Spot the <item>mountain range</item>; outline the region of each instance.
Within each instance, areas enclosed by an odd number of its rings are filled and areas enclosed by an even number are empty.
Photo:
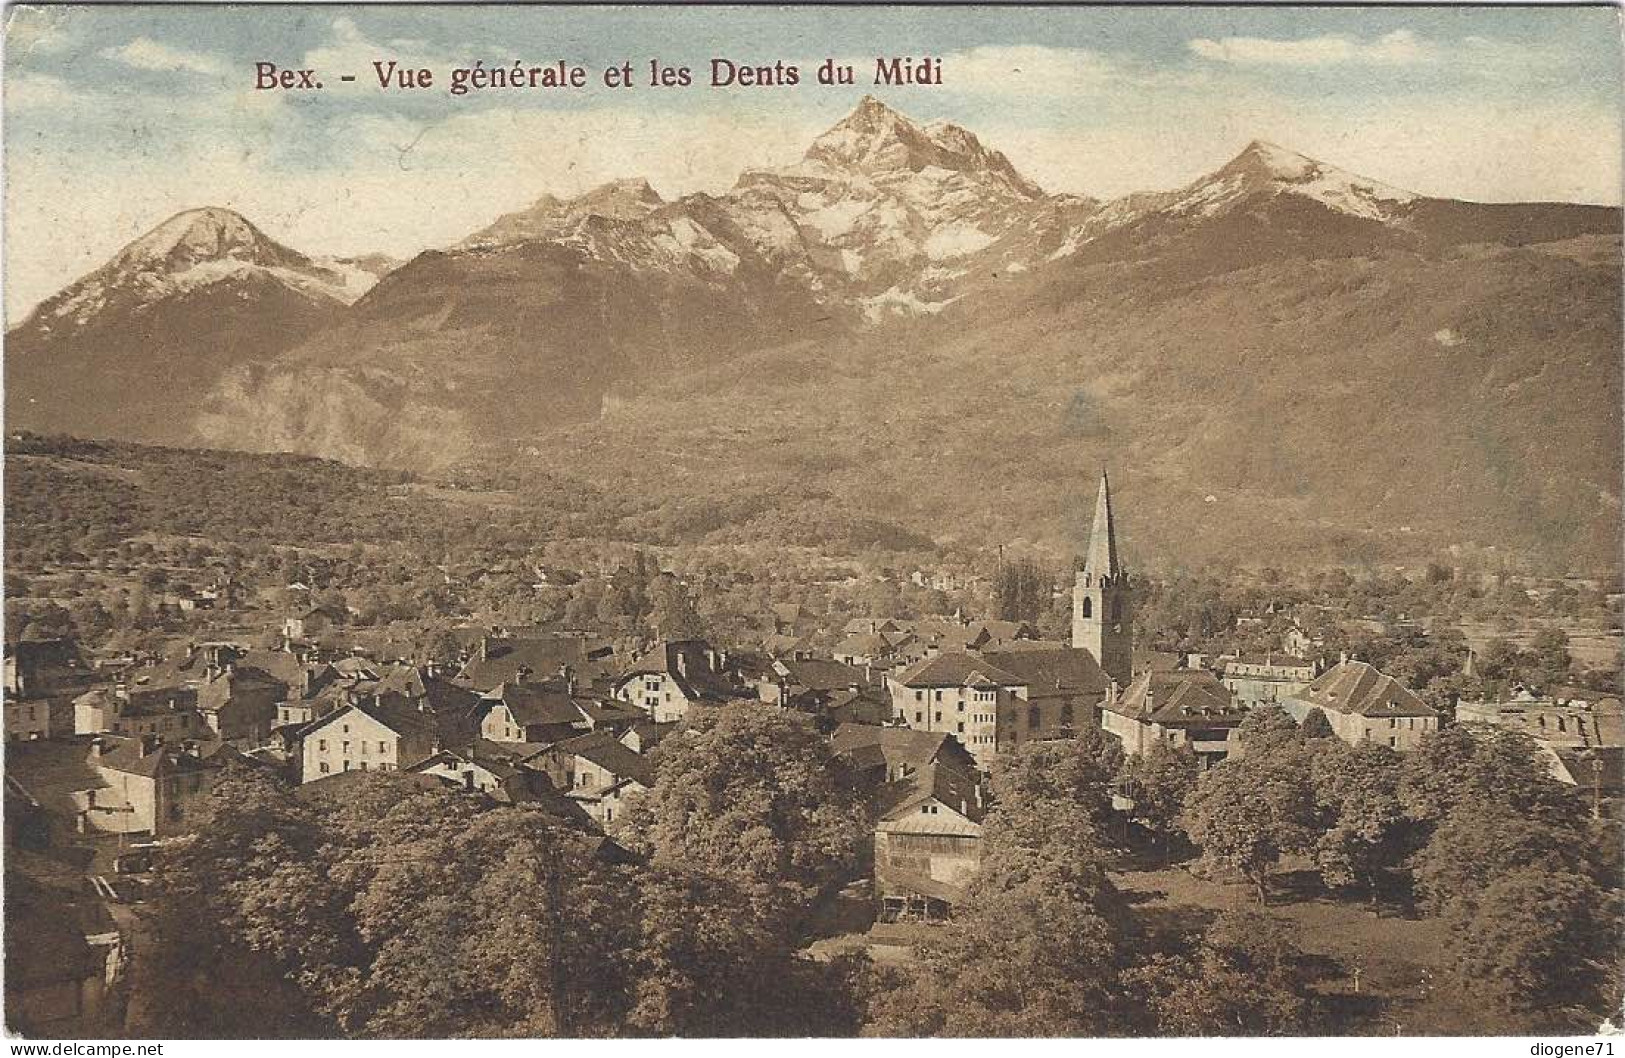
[[[1166,561],[1235,560],[1262,541],[1290,560],[1368,560],[1455,548],[1495,548],[1564,565],[1613,562],[1620,508],[1620,210],[1562,203],[1484,204],[1417,196],[1262,141],[1186,187],[1107,200],[1046,193],[963,127],[919,123],[868,97],[787,167],[744,171],[730,191],[665,200],[643,179],[621,179],[570,200],[550,196],[409,262],[316,260],[277,243],[234,212],[205,208],[177,215],[38,308],[6,337],[6,414],[13,427],[178,444],[303,453],[444,474],[477,464],[581,475],[685,502],[724,491],[716,539],[770,537],[790,511],[861,510],[943,543],[1011,542],[1060,551],[1085,530],[1093,471],[1110,462],[1126,503],[1139,503],[1142,553]]]

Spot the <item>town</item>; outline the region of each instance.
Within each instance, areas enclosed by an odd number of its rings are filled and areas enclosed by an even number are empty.
[[[1619,813],[1625,748],[1617,674],[1622,597],[1606,579],[1508,574],[1474,561],[1384,572],[1237,570],[1225,578],[1136,567],[1134,520],[1101,472],[1082,553],[1063,570],[1004,552],[919,564],[770,552],[751,570],[710,553],[508,544],[446,540],[438,555],[377,541],[290,547],[86,528],[33,533],[9,481],[5,677],[6,1005],[9,1028],[30,1035],[148,1036],[1358,1034],[1591,1032],[1618,1012]],[[53,441],[13,436],[9,452],[66,460]]]

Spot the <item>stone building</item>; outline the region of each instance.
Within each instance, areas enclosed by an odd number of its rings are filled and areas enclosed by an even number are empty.
[[[1337,736],[1347,743],[1376,742],[1400,750],[1415,750],[1426,733],[1438,730],[1439,715],[1412,691],[1366,662],[1345,660],[1319,677],[1300,693],[1281,699],[1279,705],[1300,724],[1310,712],[1317,709],[1323,713]]]
[[[1072,646],[1088,650],[1109,678],[1126,687],[1133,675],[1132,597],[1127,574],[1119,557],[1108,477],[1102,472],[1092,530],[1084,567],[1076,576],[1073,592]]]

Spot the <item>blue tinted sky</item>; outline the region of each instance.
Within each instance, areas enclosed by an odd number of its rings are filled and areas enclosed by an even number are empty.
[[[6,42],[7,310],[13,314],[98,264],[126,241],[179,209],[210,203],[239,209],[274,236],[306,252],[410,252],[451,241],[544,193],[571,194],[613,177],[643,174],[665,195],[726,188],[742,167],[786,163],[869,90],[918,119],[949,119],[974,131],[1046,188],[1101,196],[1179,185],[1219,165],[1256,136],[1417,192],[1487,200],[1552,199],[1618,202],[1621,89],[1618,12],[1609,8],[1040,8],[1034,9],[828,8],[824,9],[208,7],[12,7]],[[703,70],[710,57],[798,63],[804,83],[796,88],[607,89],[598,80],[603,67],[630,59],[639,70],[653,57]],[[591,68],[587,90],[447,94],[449,69],[475,60],[512,63],[565,59]],[[944,87],[881,90],[868,83],[873,57],[894,54],[943,57]],[[305,95],[252,91],[255,60],[316,69],[329,90]],[[393,58],[434,68],[439,84],[419,93],[378,91],[369,62]],[[826,89],[809,83],[816,63],[833,56],[858,66],[857,86]]]

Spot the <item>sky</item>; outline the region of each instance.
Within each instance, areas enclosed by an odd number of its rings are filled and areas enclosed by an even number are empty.
[[[1609,7],[1429,8],[927,8],[381,7],[292,5],[10,7],[4,45],[5,305],[9,326],[41,299],[101,264],[126,243],[179,210],[212,204],[238,210],[274,238],[308,254],[412,253],[449,244],[545,194],[574,195],[615,177],[644,176],[665,196],[726,190],[744,168],[787,164],[869,92],[918,120],[948,120],[968,128],[1045,189],[1102,197],[1180,186],[1219,166],[1257,137],[1419,194],[1487,201],[1573,201],[1620,204],[1622,87],[1619,12]],[[448,92],[450,71],[474,64],[577,64],[588,68],[587,88]],[[712,58],[748,65],[796,63],[803,78],[797,87],[709,87]],[[876,57],[940,57],[942,86],[877,87],[871,83]],[[322,91],[255,90],[255,63],[314,70]],[[431,89],[380,90],[373,62],[433,70]],[[651,60],[694,69],[692,88],[648,88],[644,71]],[[856,85],[819,86],[811,75],[826,58],[854,65]],[[632,88],[605,87],[603,69],[631,60],[639,82]]]

